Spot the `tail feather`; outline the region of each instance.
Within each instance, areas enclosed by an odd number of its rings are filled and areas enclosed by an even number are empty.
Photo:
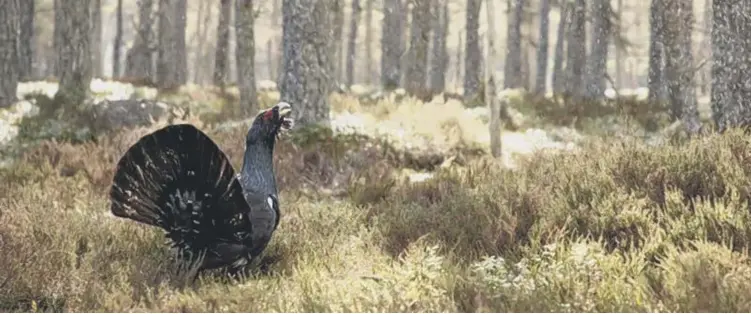
[[[189,124],[167,126],[143,137],[129,149],[118,162],[110,193],[112,213],[116,216],[163,228],[166,236],[178,248],[191,251],[210,249],[218,242],[236,240],[239,235],[235,231],[249,228],[247,215],[249,207],[243,196],[242,189],[228,158],[206,134]]]

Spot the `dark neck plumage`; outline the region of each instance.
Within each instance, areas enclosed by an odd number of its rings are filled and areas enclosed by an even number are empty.
[[[277,195],[277,190],[273,166],[273,161],[274,139],[268,140],[253,140],[248,141],[247,145],[240,177],[240,181],[244,190],[259,193]]]

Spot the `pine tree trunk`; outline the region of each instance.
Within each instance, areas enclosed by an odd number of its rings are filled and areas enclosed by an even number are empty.
[[[90,6],[91,14],[90,25],[91,35],[90,44],[91,50],[92,74],[96,77],[103,77],[102,46],[102,34],[103,30],[101,16],[101,0],[91,0],[91,8]]]
[[[328,97],[332,79],[329,72],[332,68],[330,59],[332,46],[331,42],[335,33],[331,30],[330,2],[326,0],[284,0],[282,9],[283,21],[283,75],[280,80],[281,100],[289,103],[294,106],[293,117],[298,125],[329,123],[329,112]]]
[[[185,40],[180,40],[180,35],[185,33],[180,31],[180,27],[185,25],[178,20],[184,15],[180,13],[179,3],[185,0],[160,0],[159,5],[159,41],[158,48],[157,75],[157,85],[160,90],[175,90],[182,85],[185,68],[182,68],[185,51]]]
[[[221,0],[221,7],[217,29],[217,40],[215,48],[215,60],[213,75],[212,77],[214,85],[224,87],[226,83],[228,75],[227,71],[229,47],[230,21],[232,4],[232,0]]]
[[[711,32],[713,57],[711,98],[713,118],[720,133],[731,127],[742,127],[747,128],[751,126],[751,83],[748,75],[751,71],[751,39],[748,35],[751,31],[751,7],[739,1],[714,0],[712,4],[712,14],[713,26]]]
[[[567,59],[566,69],[567,75],[566,79],[567,83],[566,93],[578,100],[583,96],[584,88],[584,72],[586,64],[586,15],[587,9],[585,0],[576,0],[574,6],[572,14],[572,18],[568,36]]]
[[[18,35],[20,32],[20,22],[19,18],[21,11],[21,6],[20,2],[25,0],[0,0],[0,31],[0,78],[0,108],[9,107],[16,101],[16,92],[19,78],[19,74],[17,65],[18,61],[18,52],[16,49],[19,40]]]
[[[352,15],[350,21],[350,29],[348,39],[347,51],[346,68],[346,86],[352,86],[355,82],[355,67],[357,43],[358,27],[358,22],[360,14],[361,9],[359,0],[352,0]]]
[[[20,17],[20,30],[18,46],[19,51],[17,56],[18,60],[18,73],[20,81],[31,81],[34,75],[34,60],[35,56],[34,41],[35,36],[34,32],[35,14],[35,1],[23,0],[18,1],[20,6],[18,14]]]
[[[523,0],[512,0],[513,6],[509,12],[513,12],[512,16],[509,20],[509,24],[507,36],[507,52],[505,61],[504,82],[504,88],[519,88],[524,86],[524,81],[520,79],[522,73],[521,38],[521,25],[523,16],[524,2]]]
[[[618,90],[624,87],[623,70],[623,64],[622,47],[618,44],[614,45],[615,53],[615,79],[614,77],[615,84],[614,89]],[[623,29],[621,21],[623,14],[623,0],[617,0],[617,8],[618,16],[616,20],[617,23],[614,28],[616,30],[612,32],[612,37],[611,39],[615,42],[617,38],[622,35],[620,33]]]
[[[566,31],[569,27],[571,19],[571,6],[566,4],[561,4],[560,20],[557,28],[556,41],[554,53],[554,61],[552,77],[552,83],[554,94],[560,94],[565,92],[565,77],[564,64],[566,57],[565,49]]]
[[[548,59],[549,35],[550,0],[541,0],[540,7],[540,26],[537,53],[537,67],[535,83],[535,94],[544,95],[546,90]]]
[[[186,36],[187,16],[187,0],[171,0],[176,1],[175,24],[176,48],[175,55],[177,58],[177,67],[176,71],[177,79],[180,85],[186,84],[188,81],[187,56]]]
[[[650,8],[650,38],[649,53],[648,88],[649,92],[648,97],[650,103],[657,103],[664,101],[663,92],[663,66],[664,58],[663,54],[664,30],[664,15],[663,11],[664,9],[663,0],[652,0]]]
[[[244,115],[248,117],[255,115],[259,109],[256,87],[256,83],[254,71],[255,56],[254,35],[254,12],[252,0],[236,0],[235,17],[236,41],[236,59],[238,74],[238,87],[240,91],[240,102]]]
[[[485,62],[490,70],[485,71],[485,93],[484,97],[490,113],[489,131],[491,155],[496,158],[501,157],[502,151],[501,132],[502,128],[501,111],[501,102],[497,99],[495,79],[495,45],[494,41],[495,35],[495,27],[493,19],[493,15],[495,11],[492,4],[492,0],[488,0],[486,10],[488,25],[488,31],[486,35],[488,51]]]
[[[448,0],[434,0],[433,29],[433,37],[432,54],[430,70],[430,88],[434,94],[440,93],[445,90],[446,82],[446,72],[450,61],[448,56],[447,43],[449,19],[448,4]]]
[[[113,48],[113,72],[112,77],[117,78],[121,76],[121,54],[123,31],[123,0],[117,0],[116,17],[116,27]]]
[[[465,103],[469,104],[475,102],[479,95],[480,87],[480,79],[483,72],[480,67],[482,55],[480,50],[479,33],[479,16],[481,5],[481,0],[467,0],[465,35],[464,64],[464,94],[463,96]]]
[[[401,65],[401,61],[403,52],[404,32],[404,25],[405,21],[401,18],[404,8],[401,0],[383,0],[383,10],[384,14],[381,41],[381,85],[386,90],[394,90],[400,86],[400,79],[402,70]]]
[[[608,50],[612,31],[611,22],[611,16],[612,12],[609,1],[594,1],[592,10],[593,18],[592,29],[591,50],[587,65],[586,86],[586,95],[589,99],[600,100],[604,99],[605,95],[605,81],[607,74],[607,68]]]
[[[333,40],[330,44],[332,49],[332,59],[333,71],[335,79],[331,83],[337,83],[343,80],[343,69],[342,65],[343,55],[343,47],[344,11],[344,5],[343,0],[329,0],[330,4],[333,29]]]
[[[59,35],[65,39],[65,45],[60,45],[57,62],[59,73],[59,87],[55,97],[57,103],[63,106],[65,114],[75,112],[83,103],[89,93],[92,76],[91,48],[90,43],[91,33],[90,10],[80,8],[90,8],[93,0],[58,0],[59,6],[55,8],[56,21],[64,22],[55,26],[59,28]]]
[[[430,0],[413,0],[412,17],[412,24],[410,38],[410,61],[406,75],[406,92],[421,99],[427,97],[429,93],[426,86],[427,82],[427,65],[431,26],[430,19]]]
[[[365,74],[366,72],[365,80],[366,85],[373,85],[375,81],[374,79],[373,60],[373,16],[373,4],[374,0],[365,0],[366,4],[365,9],[365,60]]]
[[[156,79],[156,75],[154,67],[155,58],[154,49],[155,44],[152,32],[154,21],[152,14],[154,6],[154,0],[139,0],[139,22],[133,45],[126,55],[126,60],[125,75],[133,79],[141,80],[142,82],[153,84]]]

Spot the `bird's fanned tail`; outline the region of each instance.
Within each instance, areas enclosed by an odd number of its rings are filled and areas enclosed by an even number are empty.
[[[166,236],[181,254],[200,255],[206,254],[207,258],[240,254],[231,254],[235,248],[228,244],[242,239],[250,228],[248,217],[249,207],[243,196],[243,191],[228,158],[208,136],[190,124],[179,124],[165,127],[143,137],[126,152],[117,164],[110,195],[112,212],[115,216],[127,218],[164,229]],[[238,233],[239,229],[247,232]]]

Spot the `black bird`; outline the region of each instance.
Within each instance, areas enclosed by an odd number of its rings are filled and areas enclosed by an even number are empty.
[[[236,271],[259,255],[266,247],[279,223],[280,211],[275,176],[272,161],[274,147],[278,134],[292,128],[291,107],[288,103],[282,102],[258,114],[247,134],[243,165],[240,174],[236,175],[227,157],[207,135],[190,124],[182,124],[167,126],[143,137],[126,151],[117,164],[110,193],[112,213],[116,216],[159,227],[165,231],[165,236],[182,260],[198,266],[198,271],[229,266]]]

